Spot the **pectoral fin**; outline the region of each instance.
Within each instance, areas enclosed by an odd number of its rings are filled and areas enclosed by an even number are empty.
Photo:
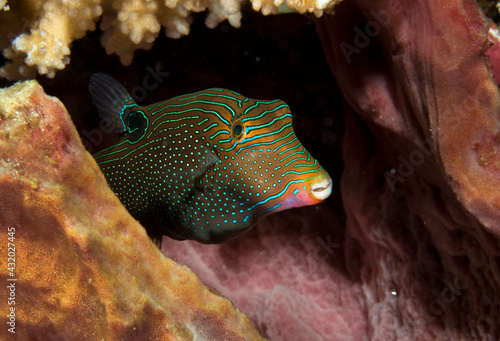
[[[199,174],[195,175],[194,180],[194,187],[201,191],[213,184],[213,175],[218,169],[221,160],[211,152],[208,151],[198,159],[200,165]]]

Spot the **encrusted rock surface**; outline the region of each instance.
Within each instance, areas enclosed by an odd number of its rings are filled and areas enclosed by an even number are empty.
[[[499,93],[485,62],[489,25],[475,1],[381,1],[357,0],[338,7],[342,22],[328,17],[319,20],[318,28],[328,60],[348,105],[343,152],[345,170],[341,180],[341,190],[347,218],[346,256],[357,261],[347,262],[349,273],[358,278],[363,285],[370,324],[367,333],[372,339],[459,340],[497,340],[500,336],[500,319],[498,261],[500,254],[500,155]]]

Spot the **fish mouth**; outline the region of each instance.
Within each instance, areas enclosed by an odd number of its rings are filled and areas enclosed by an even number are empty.
[[[314,198],[318,200],[323,200],[329,197],[332,191],[332,182],[331,178],[327,178],[322,180],[318,182],[311,186],[311,193]]]

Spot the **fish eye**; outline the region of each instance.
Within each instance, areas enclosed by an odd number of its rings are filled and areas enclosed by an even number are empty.
[[[231,132],[232,134],[233,139],[237,141],[238,142],[242,140],[245,136],[244,126],[242,122],[238,120],[233,123]]]

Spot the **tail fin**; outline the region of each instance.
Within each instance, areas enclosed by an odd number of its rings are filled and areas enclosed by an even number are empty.
[[[117,81],[113,78],[103,73],[95,73],[90,77],[89,84],[89,91],[92,96],[93,102],[98,109],[100,116],[105,120],[110,123],[116,132],[124,132],[127,128],[125,124],[127,121],[127,117],[130,110],[126,110],[131,106],[137,106],[137,105],[125,88]]]

